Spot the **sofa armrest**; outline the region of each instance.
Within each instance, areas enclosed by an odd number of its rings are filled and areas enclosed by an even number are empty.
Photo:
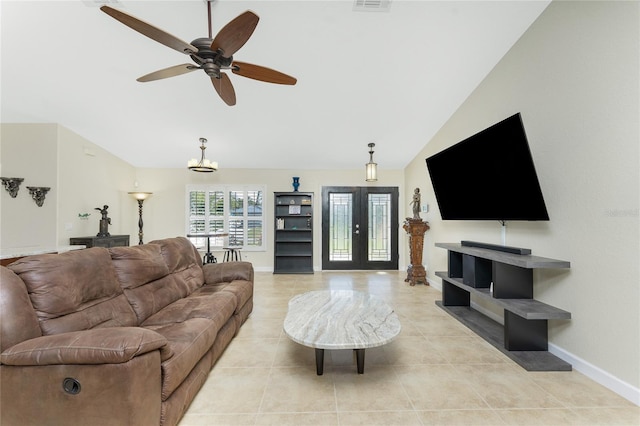
[[[39,337],[24,341],[9,348],[0,355],[0,360],[2,364],[17,366],[34,366],[68,364],[116,364],[126,362],[139,355],[160,349],[162,359],[166,359],[171,356],[171,352],[168,348],[166,338],[151,330],[135,327],[109,327],[58,334]]]
[[[224,262],[222,263],[211,263],[203,265],[204,279],[206,285],[213,285],[221,283],[227,283],[236,280],[241,280],[253,282],[254,276],[253,264],[249,262]]]

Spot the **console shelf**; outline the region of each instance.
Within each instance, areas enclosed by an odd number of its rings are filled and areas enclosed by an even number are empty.
[[[570,268],[570,262],[534,256],[508,253],[483,248],[471,247],[448,243],[437,243],[436,247],[448,249],[448,272],[435,272],[442,280],[442,300],[435,303],[459,321],[460,321],[527,370],[532,371],[570,371],[572,366],[548,352],[547,320],[567,320],[571,318],[571,313],[533,299],[533,268]],[[471,308],[471,296],[493,303],[504,310],[504,326],[486,317],[479,312]]]

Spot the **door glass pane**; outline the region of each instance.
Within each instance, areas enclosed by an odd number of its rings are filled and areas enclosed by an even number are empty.
[[[329,196],[329,261],[352,261],[352,209],[353,207],[352,194],[348,193],[331,193]]]
[[[391,194],[368,194],[368,261],[391,261]]]

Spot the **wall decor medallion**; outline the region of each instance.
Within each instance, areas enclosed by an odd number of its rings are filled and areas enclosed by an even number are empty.
[[[45,200],[46,195],[51,188],[49,187],[35,187],[27,186],[27,190],[28,189],[30,194],[38,207],[42,207]]]
[[[17,194],[18,193],[20,184],[24,181],[24,178],[13,178],[1,177],[2,182],[5,188],[9,193],[12,198],[16,198]]]

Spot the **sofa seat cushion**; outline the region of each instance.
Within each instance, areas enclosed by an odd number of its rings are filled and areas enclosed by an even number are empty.
[[[231,294],[235,299],[236,307],[234,313],[238,313],[247,302],[252,299],[253,293],[253,283],[248,281],[240,280],[235,280],[228,283],[223,283],[212,285],[205,285],[194,292],[190,297],[208,297],[211,295]]]
[[[233,314],[236,308],[236,298],[230,293],[222,293],[199,297],[189,296],[179,300],[166,307],[143,322],[142,327],[169,325],[167,324],[178,323],[195,318],[203,318],[211,320],[216,331],[220,329]]]
[[[173,355],[168,359],[162,362],[162,401],[166,400],[183,381],[200,360],[211,348],[216,338],[218,329],[212,320],[203,318],[191,318],[183,322],[145,327],[154,331],[167,339],[167,344]]]
[[[116,275],[108,250],[104,248],[95,247],[59,254],[46,254],[26,257],[15,262],[9,266],[24,282],[44,335],[48,335],[104,327],[133,326],[137,325],[137,319],[131,307],[124,296]]]

